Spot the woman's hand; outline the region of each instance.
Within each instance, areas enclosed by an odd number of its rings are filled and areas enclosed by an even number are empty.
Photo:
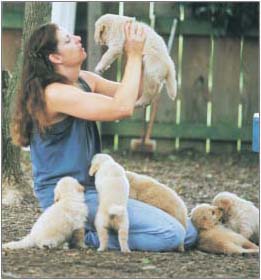
[[[143,27],[136,23],[128,23],[130,22],[126,23],[124,27],[125,37],[125,49],[127,56],[133,56],[131,55],[138,56],[142,56],[146,37]]]

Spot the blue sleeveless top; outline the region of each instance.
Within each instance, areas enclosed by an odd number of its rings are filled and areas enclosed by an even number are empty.
[[[45,188],[54,187],[58,181],[58,180],[65,176],[71,176],[77,179],[85,187],[94,187],[94,177],[90,177],[88,174],[92,157],[101,150],[100,138],[96,124],[94,121],[89,121],[77,118],[68,115],[64,120],[50,126],[46,130],[43,135],[35,126],[33,129],[30,141],[30,147],[34,185],[34,189],[37,193]],[[84,90],[90,92],[91,90],[86,82],[79,78],[80,87]]]

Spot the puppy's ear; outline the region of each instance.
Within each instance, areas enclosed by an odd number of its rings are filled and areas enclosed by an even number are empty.
[[[55,192],[54,199],[55,204],[56,203],[61,199],[61,195],[59,190],[56,190]]]
[[[226,198],[222,198],[220,201],[223,207],[221,208],[224,208],[225,211],[229,211],[232,205],[232,203],[230,199]]]
[[[94,37],[96,43],[105,43],[104,39],[105,40],[106,39],[105,36],[106,27],[104,24],[100,26],[95,28],[95,32]]]
[[[77,191],[80,192],[84,192],[85,188],[80,184],[77,184]]]
[[[95,172],[96,173],[98,169],[98,163],[93,163],[90,168],[89,173],[90,176],[94,176]]]
[[[104,44],[106,40],[106,26],[104,25],[102,25],[99,31],[99,34],[100,42]]]

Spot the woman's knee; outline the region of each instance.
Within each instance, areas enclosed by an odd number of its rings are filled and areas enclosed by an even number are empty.
[[[161,229],[154,232],[149,232],[134,234],[136,233],[130,233],[129,240],[129,245],[132,250],[147,251],[153,251],[157,252],[166,251],[172,251],[178,248],[180,244],[184,244],[185,236],[186,232],[182,225],[177,222],[173,226],[169,226]]]
[[[180,224],[180,228],[176,226],[172,229],[166,229],[160,233],[158,234],[145,234],[136,236],[137,240],[134,244],[136,243],[137,248],[134,249],[145,251],[149,251],[162,252],[172,251],[176,249],[182,244],[184,243],[185,235],[185,231]],[[132,244],[130,244],[130,247],[132,247]]]

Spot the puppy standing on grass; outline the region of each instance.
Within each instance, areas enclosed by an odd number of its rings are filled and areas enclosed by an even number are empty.
[[[65,177],[59,180],[54,191],[54,195],[55,203],[43,212],[32,228],[31,231],[26,237],[19,241],[10,242],[3,245],[3,249],[18,249],[34,247],[45,248],[55,248],[67,241],[69,241],[70,247],[79,248],[85,248],[84,239],[84,227],[88,214],[88,210],[84,200],[84,187],[79,184],[77,180],[71,177]]]
[[[143,86],[142,95],[135,105],[138,106],[144,106],[150,104],[155,97],[160,94],[164,81],[166,81],[166,86],[169,97],[173,100],[176,98],[177,87],[175,65],[168,53],[167,47],[164,41],[152,28],[145,24],[140,22],[136,22],[134,18],[111,14],[107,14],[102,16],[96,21],[94,38],[97,44],[108,46],[108,49],[102,57],[95,68],[95,72],[100,73],[108,69],[115,59],[116,60],[123,52],[125,40],[124,25],[129,21],[142,26],[146,35],[146,39],[144,47],[143,64],[144,69],[143,74]]]
[[[222,209],[224,213],[224,223],[230,228],[236,232],[241,234],[246,238],[258,244],[259,244],[259,211],[252,202],[243,199],[237,196],[236,194],[228,192],[222,192],[217,194],[213,200],[213,205],[214,205]]]
[[[97,213],[95,219],[95,226],[99,237],[100,245],[97,251],[103,251],[107,248],[108,238],[108,228],[112,228],[118,231],[118,236],[120,247],[122,252],[130,252],[128,245],[128,238],[129,222],[127,209],[127,205],[129,193],[129,183],[126,177],[124,168],[114,161],[111,156],[104,154],[97,154],[93,157],[89,173],[92,177],[95,173],[95,183],[99,198],[99,204]]]
[[[234,254],[253,253],[259,253],[259,247],[254,244],[241,235],[223,226],[220,221],[223,215],[223,211],[219,208],[215,206],[208,204],[201,204],[194,208],[191,212],[191,218],[193,223],[198,230],[199,234],[198,248],[204,251],[212,253]]]

